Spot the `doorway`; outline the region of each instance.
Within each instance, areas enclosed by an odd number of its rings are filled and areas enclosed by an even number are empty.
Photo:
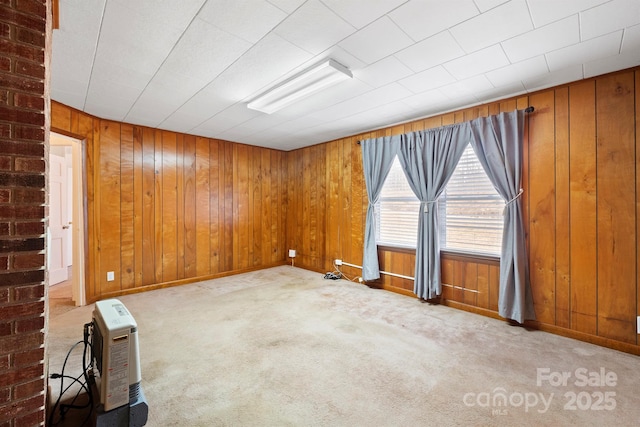
[[[48,245],[47,260],[49,275],[49,297],[51,309],[86,305],[84,274],[85,232],[84,219],[86,210],[83,185],[83,144],[81,140],[51,132],[50,137],[49,168],[49,226],[47,232]]]

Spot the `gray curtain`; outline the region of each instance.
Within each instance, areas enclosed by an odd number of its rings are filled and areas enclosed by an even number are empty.
[[[395,136],[378,138],[361,141],[361,146],[363,157],[363,167],[367,193],[369,203],[367,211],[364,240],[363,257],[363,267],[362,276],[365,281],[379,279],[380,275],[376,241],[375,204],[377,203],[384,183],[388,175],[397,152],[400,136]]]
[[[440,253],[439,241],[437,200],[443,191],[470,139],[470,123],[465,123],[406,134],[402,135],[398,156],[410,186],[420,202],[415,269],[414,292],[418,297],[426,300],[434,298],[441,294]]]
[[[500,266],[499,309],[500,316],[523,323],[525,319],[535,319],[527,259],[521,194],[522,154],[525,110],[517,110],[512,112],[476,119],[471,122],[472,139],[471,144],[484,169],[497,191],[506,200]]]

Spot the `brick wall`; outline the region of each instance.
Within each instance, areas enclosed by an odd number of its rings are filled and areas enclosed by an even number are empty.
[[[47,30],[47,0],[0,0],[0,427],[10,427],[42,425],[44,421],[45,387],[44,371],[45,277],[45,155],[47,147],[48,108],[46,58],[49,51],[50,30]]]

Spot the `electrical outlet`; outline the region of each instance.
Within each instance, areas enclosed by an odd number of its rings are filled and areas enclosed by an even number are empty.
[[[336,259],[335,261],[335,265],[340,266],[343,264],[341,259]]]
[[[289,249],[288,254],[289,252],[289,257],[291,258],[295,258],[296,256],[296,250],[294,249]]]
[[[640,316],[638,316],[637,319],[637,333],[640,334]]]
[[[115,276],[113,271],[109,271],[108,273],[107,271],[107,281],[113,281],[115,280]]]

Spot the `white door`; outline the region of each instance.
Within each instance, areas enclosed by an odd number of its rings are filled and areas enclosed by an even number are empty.
[[[65,158],[51,153],[49,160],[50,167],[49,178],[50,209],[49,214],[49,224],[50,238],[48,255],[49,259],[49,283],[52,285],[59,283],[68,279],[67,245],[67,238],[68,234],[66,231],[69,227],[68,221],[66,196],[67,190],[67,170]]]

